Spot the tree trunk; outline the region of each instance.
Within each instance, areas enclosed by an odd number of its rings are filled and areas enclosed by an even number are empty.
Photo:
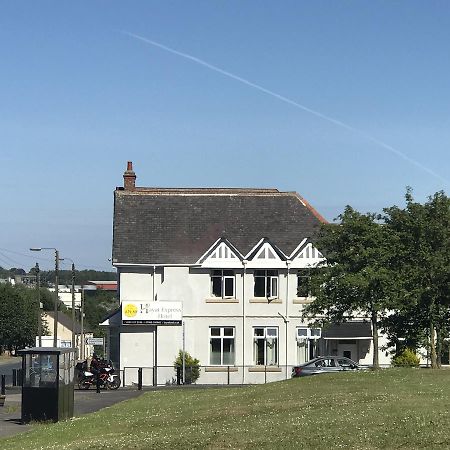
[[[431,368],[435,369],[438,368],[437,363],[436,343],[435,334],[435,328],[433,320],[431,320],[430,323],[430,352],[431,364]]]
[[[443,338],[443,334],[440,327],[436,327],[436,338],[437,338],[436,342],[437,364],[437,368],[441,369],[442,367],[442,358]]]
[[[375,369],[379,369],[379,361],[378,334],[378,321],[377,314],[374,310],[371,317],[372,327],[373,350],[373,368]]]

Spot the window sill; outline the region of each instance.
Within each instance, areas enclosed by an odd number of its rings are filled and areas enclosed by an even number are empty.
[[[296,304],[308,304],[312,303],[313,299],[312,297],[297,297],[293,299],[293,303]]]
[[[238,372],[238,368],[234,366],[215,366],[211,367],[205,367],[205,372]]]
[[[233,298],[222,298],[216,297],[218,298],[209,298],[205,299],[205,302],[208,303],[239,303],[239,299]]]
[[[247,370],[250,372],[282,372],[282,368],[277,366],[254,366],[256,367],[251,367]]]
[[[251,303],[256,303],[275,304],[282,304],[282,300],[278,298],[270,299],[262,297],[260,298],[250,298],[249,301]]]

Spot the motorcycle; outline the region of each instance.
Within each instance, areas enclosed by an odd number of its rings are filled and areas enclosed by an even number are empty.
[[[114,368],[110,362],[109,364],[105,364],[99,367],[99,371],[98,375],[100,386],[111,390],[115,390],[119,388],[121,384],[120,378],[115,372]],[[78,383],[79,389],[87,390],[92,386],[96,387],[97,383],[97,375],[88,370],[87,369],[87,363],[83,362],[76,365],[79,370]]]

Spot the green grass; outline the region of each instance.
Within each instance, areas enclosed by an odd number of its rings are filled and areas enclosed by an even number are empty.
[[[333,374],[241,388],[158,390],[95,413],[56,424],[36,425],[31,432],[0,441],[1,449],[124,449],[171,448],[176,449],[209,448],[213,449],[236,448],[266,448],[325,449],[344,448],[367,449],[383,448],[424,449],[450,448],[450,371],[423,369],[390,369],[376,372]]]

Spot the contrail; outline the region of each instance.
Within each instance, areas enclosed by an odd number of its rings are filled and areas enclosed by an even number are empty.
[[[216,72],[249,86],[286,103],[320,118],[359,135],[385,149],[426,172],[430,175],[450,185],[450,180],[448,180],[431,169],[410,157],[401,151],[382,141],[354,127],[334,118],[307,107],[273,91],[265,88],[248,80],[209,63],[201,59],[146,38],[127,31],[122,31],[122,33],[136,39],[196,63]]]

